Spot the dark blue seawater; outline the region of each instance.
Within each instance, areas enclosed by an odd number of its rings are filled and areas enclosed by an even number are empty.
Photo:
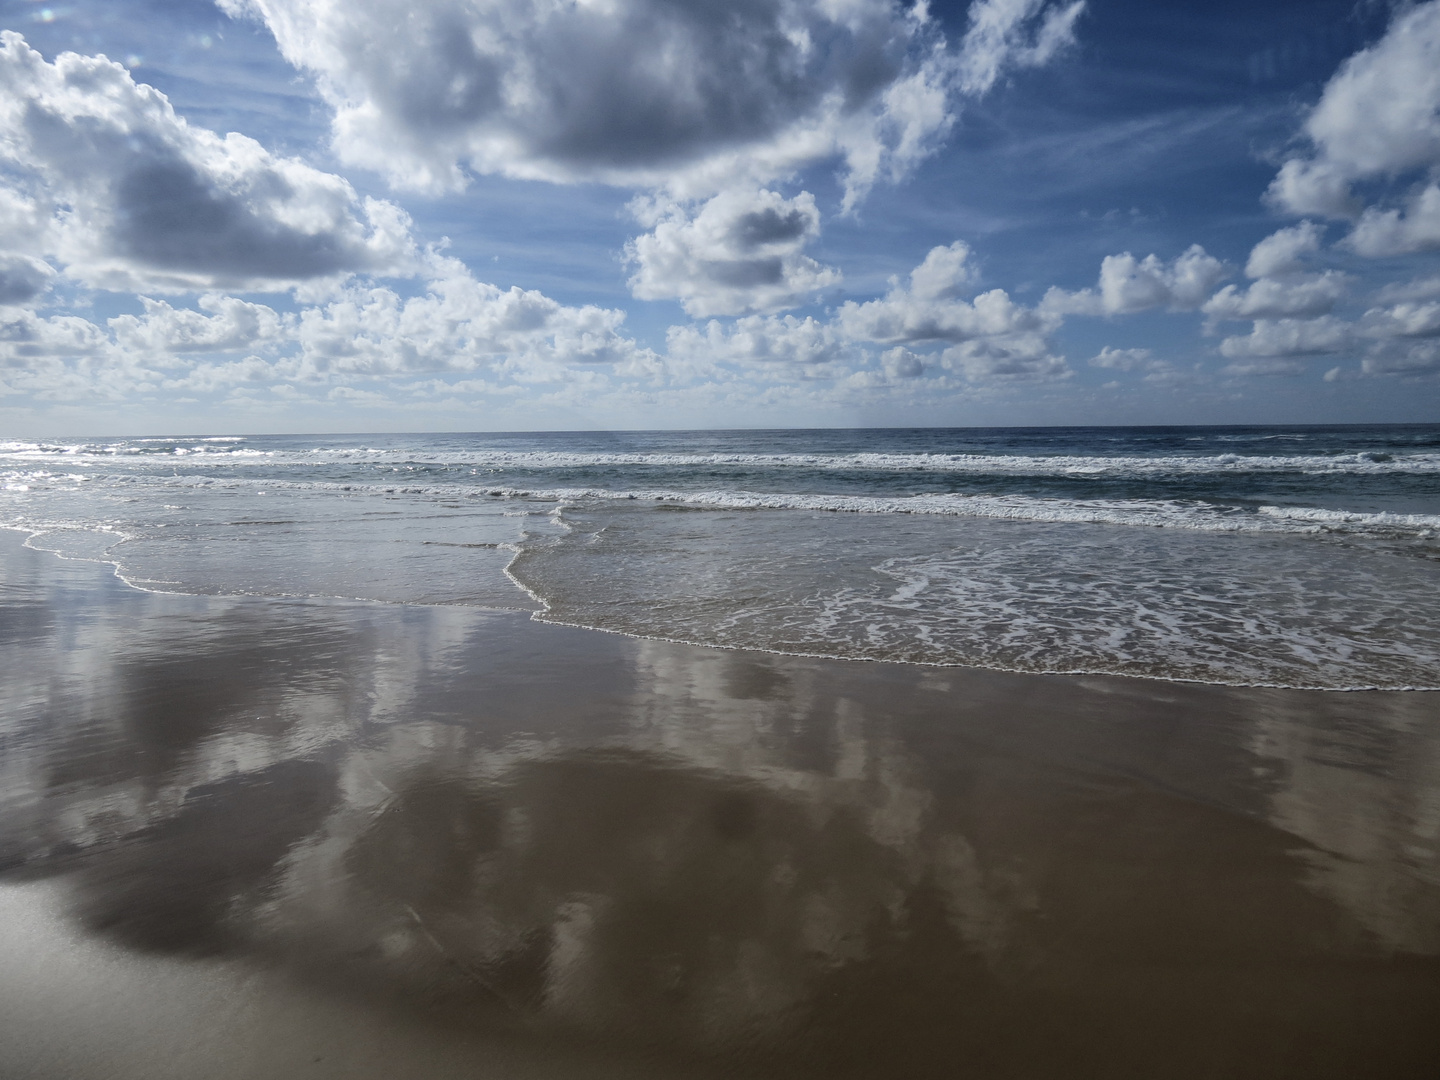
[[[199,592],[342,596],[395,602],[516,607],[553,621],[705,644],[870,659],[1328,688],[1440,686],[1440,425],[1405,426],[717,431],[95,439],[0,443],[0,525],[32,533],[31,545],[112,563],[140,587]]]

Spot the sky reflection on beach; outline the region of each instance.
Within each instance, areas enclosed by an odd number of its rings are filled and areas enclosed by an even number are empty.
[[[1307,693],[885,666],[708,650],[530,623],[520,616],[464,609],[151,595],[128,590],[95,567],[5,545],[0,631],[6,677],[0,684],[0,896],[45,882],[75,938],[154,958],[250,965],[318,997],[421,1016],[441,1042],[479,1031],[537,1046],[570,1045],[631,1071],[715,1068],[730,1074],[948,1075],[965,1060],[987,1075],[1246,1075],[1347,1075],[1363,1060],[1393,1076],[1428,1075],[1440,1057],[1440,723],[1435,695]],[[3,980],[0,1000],[18,1001],[19,986]]]

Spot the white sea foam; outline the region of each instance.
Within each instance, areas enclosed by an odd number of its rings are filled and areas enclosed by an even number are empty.
[[[1340,527],[1356,526],[1363,529],[1421,530],[1432,532],[1440,528],[1440,515],[1400,514],[1386,512],[1370,513],[1308,507],[1292,507],[1260,506],[1257,512],[1271,518],[1292,522],[1312,523],[1321,527]]]
[[[0,440],[0,461],[42,461],[63,458],[70,462],[112,462],[117,459],[131,459],[142,460],[172,457],[205,456],[221,459],[266,459],[278,456],[272,451],[233,445],[244,440],[206,438],[190,440],[130,440],[120,443],[70,443]]]
[[[92,477],[92,484],[117,490],[158,487],[167,489],[317,492],[349,496],[514,499],[576,506],[642,502],[716,510],[753,511],[794,511],[888,515],[920,515],[998,519],[1021,522],[1065,522],[1238,533],[1353,534],[1430,539],[1440,536],[1440,515],[1348,511],[1302,507],[1264,506],[1253,508],[1191,500],[1127,499],[1075,499],[1020,495],[921,494],[905,496],[872,496],[711,490],[493,487],[463,484],[413,485],[364,482],[310,481],[182,475],[120,474]]]
[[[797,470],[831,472],[908,472],[986,476],[1084,477],[1107,478],[1256,473],[1295,473],[1320,476],[1342,474],[1440,473],[1440,452],[1382,453],[1364,451],[1330,455],[1061,455],[898,453],[802,454],[778,453],[663,453],[482,450],[478,451],[316,447],[300,451],[253,448],[215,440],[153,440],[161,446],[140,445],[136,440],[106,444],[0,441],[0,460],[43,460],[62,455],[73,460],[99,462],[129,459],[193,458],[217,464],[263,461],[285,467],[342,463],[362,465],[468,468],[499,471],[540,471],[612,468],[714,469],[724,467],[773,471]]]
[[[819,536],[794,518],[721,530],[621,513],[595,516],[575,532],[521,556],[511,573],[545,604],[544,620],[707,645],[827,656],[1058,673],[1105,673],[1235,684],[1322,689],[1435,688],[1440,677],[1440,622],[1434,612],[1413,602],[1440,586],[1436,564],[1326,545],[1278,546],[1272,537],[1237,546],[1222,537],[1193,532],[1164,538],[1138,529],[1114,536],[1082,531],[1063,537],[1053,528],[1016,533],[995,521],[949,536],[934,524],[901,529],[856,517]]]
[[[1090,671],[1321,687],[1433,685],[1436,620],[1409,600],[1435,591],[1434,562],[1394,557],[1400,540],[1434,554],[1440,514],[1374,512],[1372,499],[1405,499],[1410,509],[1435,509],[1415,492],[1440,454],[1379,457],[992,457],[959,455],[456,453],[431,445],[398,450],[297,451],[194,440],[162,440],[136,451],[136,443],[0,443],[0,526],[51,531],[34,545],[118,563],[130,580],[189,591],[370,597],[401,602],[505,605],[509,589],[494,552],[521,546],[517,575],[554,606],[547,617],[621,632],[757,649],[1041,671]],[[1122,489],[1138,498],[1064,498],[1025,482],[986,485],[1009,492],[898,494],[893,477],[905,468],[935,475],[958,464],[1017,475],[1137,476]],[[1258,464],[1286,477],[1235,485],[1247,502],[1178,497],[1197,485],[1147,482],[1144,471],[1253,472]],[[1298,465],[1352,472],[1357,480],[1296,480]],[[1368,475],[1408,470],[1413,476],[1386,486]],[[1296,536],[1341,536],[1345,544],[1288,542]],[[615,471],[593,477],[564,470],[602,465]],[[876,471],[833,481],[840,469]],[[422,462],[445,462],[440,475]]]

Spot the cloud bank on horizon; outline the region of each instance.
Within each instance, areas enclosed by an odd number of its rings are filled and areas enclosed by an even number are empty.
[[[1301,419],[1416,419],[1440,400],[1440,0],[1397,6],[1304,97],[1302,83],[1282,104],[1253,89],[1200,109],[1192,101],[1149,106],[1125,85],[1123,117],[1094,91],[1113,70],[1088,54],[1124,53],[1105,0],[979,0],[954,12],[883,0],[435,0],[215,0],[211,21],[267,44],[272,88],[297,77],[326,127],[323,137],[218,130],[186,115],[182,94],[224,119],[255,99],[211,71],[157,89],[140,57],[40,46],[58,30],[28,3],[5,3],[0,49],[0,414],[16,429],[174,420],[169,426],[246,428],[489,427],[1267,419],[1267,401]],[[483,217],[496,194],[522,207],[511,227],[534,240],[536,260],[569,247],[593,249],[579,205],[595,191],[614,192],[617,213],[593,278],[552,297],[532,279],[493,283],[483,235],[455,243],[433,224],[440,215]],[[1264,113],[1275,135],[1232,162],[1233,186],[1254,208],[1234,227],[1235,213],[1056,212],[1067,191],[1156,190],[1178,206],[1196,135]],[[1028,154],[1027,183],[967,191],[965,164],[999,162]],[[1250,84],[1263,84],[1279,53],[1249,52]],[[1033,132],[1064,106],[1083,130]],[[972,199],[993,209],[968,235],[956,235]],[[1095,249],[1126,232],[1159,248]],[[173,31],[207,15],[189,1]],[[1028,272],[997,282],[1007,260]]]

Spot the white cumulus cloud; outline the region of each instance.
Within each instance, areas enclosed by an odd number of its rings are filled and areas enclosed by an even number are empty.
[[[1440,341],[1432,340],[1416,342],[1392,342],[1382,343],[1371,350],[1362,363],[1362,369],[1367,375],[1407,378],[1411,379],[1432,376],[1440,376]]]
[[[1243,291],[1234,285],[1226,286],[1205,303],[1202,309],[1205,314],[1217,319],[1237,320],[1254,319],[1311,318],[1328,314],[1347,293],[1347,278],[1336,270],[1290,280],[1265,278],[1255,281]]]
[[[1335,270],[1311,271],[1308,259],[1319,252],[1324,229],[1310,221],[1279,230],[1256,243],[1246,263],[1246,274],[1254,279],[1247,288],[1230,284],[1213,295],[1202,307],[1212,330],[1218,321],[1254,320],[1250,335],[1226,337],[1220,344],[1221,354],[1239,361],[1224,369],[1229,374],[1296,374],[1295,363],[1280,363],[1281,358],[1338,352],[1353,343],[1353,328],[1330,314],[1349,292],[1349,277]]]
[[[1229,358],[1272,358],[1316,355],[1342,352],[1353,346],[1356,337],[1352,325],[1331,315],[1312,319],[1281,318],[1256,320],[1249,335],[1227,337],[1220,343],[1220,353]]]
[[[677,4],[659,0],[436,0],[422,5],[396,0],[218,0],[227,13],[262,19],[290,63],[313,74],[334,115],[334,146],[344,160],[381,171],[397,185],[435,190],[462,188],[468,171],[563,182],[593,180],[633,187],[664,187],[679,197],[700,198],[738,183],[765,184],[806,164],[833,157],[844,160],[850,205],[879,177],[902,175],[929,152],[953,123],[956,94],[984,92],[1010,67],[1042,64],[1072,39],[1079,4],[1053,5],[1046,0],[977,0],[963,49],[953,53],[923,3],[909,5],[887,0],[752,0],[743,4]]]
[[[14,251],[0,251],[0,306],[12,306],[32,303],[46,291],[55,275],[54,269],[41,259]]]
[[[1380,337],[1440,337],[1440,300],[1424,302],[1403,302],[1387,307],[1376,307],[1367,311],[1361,322],[1368,335]]]
[[[808,377],[853,375],[852,387],[877,387],[915,380],[931,368],[963,374],[968,381],[997,383],[1065,378],[1071,373],[1064,359],[1056,353],[1048,337],[1060,320],[1015,303],[1003,290],[994,289],[967,300],[963,294],[974,281],[967,245],[959,241],[932,249],[904,280],[894,279],[886,296],[866,303],[846,302],[826,322],[812,317],[752,315],[725,325],[715,319],[703,326],[672,327],[668,341],[669,358],[698,371],[715,364],[778,365],[799,369]],[[893,346],[876,355],[875,345]]]
[[[108,338],[103,329],[83,318],[63,315],[42,317],[31,311],[16,311],[8,314],[0,313],[0,356],[12,366],[23,367],[30,361],[43,358],[89,356],[102,352],[108,344]]]
[[[1306,258],[1319,252],[1325,230],[1319,224],[1307,220],[1296,225],[1278,230],[1258,242],[1253,248],[1246,264],[1245,275],[1253,279],[1264,278],[1303,272],[1308,269]]]
[[[1417,377],[1440,373],[1440,299],[1423,298],[1372,307],[1358,323],[1358,334],[1373,340],[1361,367],[1366,374],[1384,376]],[[1425,282],[1411,284],[1411,293],[1426,297]]]
[[[142,297],[144,312],[140,315],[123,315],[110,319],[108,324],[119,346],[128,352],[156,356],[251,349],[265,343],[281,340],[294,325],[294,317],[283,317],[270,307],[219,294],[207,294],[198,299],[199,311],[174,307],[162,301]]]
[[[1038,331],[1049,332],[1059,321],[1014,302],[1004,290],[993,289],[967,301],[959,294],[974,278],[968,263],[969,249],[961,240],[952,244],[931,249],[925,260],[910,273],[908,285],[895,280],[885,297],[862,303],[847,301],[837,312],[836,323],[845,335],[853,339],[891,344],[930,341],[958,342]]]
[[[1088,361],[1091,366],[1128,372],[1146,369],[1157,363],[1150,348],[1138,348],[1120,349],[1107,346]]]
[[[1250,377],[1294,377],[1304,375],[1308,369],[1302,361],[1284,357],[1263,357],[1261,358],[1239,360],[1225,366],[1221,371],[1228,375]]]
[[[1071,293],[1053,286],[1042,300],[1041,310],[1055,314],[1108,315],[1130,314],[1152,309],[1191,310],[1200,307],[1227,273],[1224,263],[1206,253],[1197,243],[1167,264],[1153,253],[1140,260],[1129,252],[1104,257],[1097,287]]]
[[[1375,258],[1440,250],[1440,185],[1430,183],[1413,192],[1406,200],[1403,209],[1371,207],[1364,211],[1347,240],[1348,245],[1361,255]]]
[[[549,368],[576,364],[645,362],[647,353],[621,331],[625,313],[592,305],[568,307],[538,292],[513,287],[507,290],[476,280],[458,260],[437,259],[425,294],[405,299],[389,288],[354,286],[337,299],[301,311],[296,334],[306,368],[317,375],[356,373],[386,375],[409,372],[464,371],[488,365],[523,376],[544,376]]]
[[[69,276],[88,285],[117,290],[184,291],[217,288],[283,289],[308,281],[395,270],[408,264],[412,249],[407,215],[388,202],[360,198],[345,180],[294,159],[275,157],[252,139],[233,133],[222,137],[179,118],[164,95],[133,80],[126,69],[104,58],[62,53],[50,64],[17,33],[0,33],[0,162],[6,166],[0,185],[0,246],[30,257],[49,257]]]
[[[1328,83],[1303,128],[1316,148],[1315,156],[1290,162],[1272,191],[1276,199],[1297,213],[1333,213],[1336,206],[1325,206],[1323,197],[1306,205],[1308,195],[1327,190],[1328,186],[1381,175],[1393,175],[1440,161],[1440,2],[1432,0],[1401,12],[1380,42],[1351,56]],[[1343,189],[1335,188],[1333,194],[1345,196]]]
[[[844,359],[857,360],[859,351],[829,324],[810,317],[756,315],[738,319],[727,327],[716,319],[702,325],[672,326],[667,334],[667,351],[670,357],[695,370],[707,369],[717,363],[748,365],[779,365],[799,367],[825,365]]]
[[[840,273],[804,254],[805,245],[819,235],[820,217],[812,195],[806,191],[788,200],[772,190],[726,190],[700,206],[693,216],[686,207],[666,199],[644,200],[636,207],[643,222],[653,225],[651,231],[629,242],[626,256],[638,268],[629,282],[634,295],[642,300],[679,298],[688,314],[697,317],[738,314],[791,307],[840,281]]]
[[[201,295],[194,310],[143,297],[141,313],[116,316],[103,325],[77,316],[42,317],[29,310],[0,315],[0,366],[11,392],[66,399],[111,398],[151,390],[202,393],[260,387],[273,394],[288,393],[298,384],[340,386],[419,375],[483,371],[508,385],[584,380],[586,371],[603,368],[609,377],[650,379],[664,372],[662,360],[623,332],[624,312],[592,306],[566,306],[538,292],[480,282],[457,260],[429,255],[423,293],[407,297],[374,282],[351,283],[326,300],[287,314],[231,295]]]
[[[1417,278],[1407,282],[1396,282],[1382,288],[1376,295],[1376,300],[1383,303],[1440,299],[1440,275],[1424,278]]]
[[[1271,203],[1290,212],[1356,220],[1346,243],[1362,256],[1385,257],[1440,249],[1440,188],[1432,177],[1418,179],[1399,205],[1367,205],[1355,185],[1376,179],[1395,180],[1440,166],[1440,0],[1432,0],[1401,10],[1380,42],[1350,57],[1330,80],[1303,126],[1314,152],[1286,161],[1267,192]]]
[[[922,0],[747,0],[742,4],[675,3],[670,0],[431,0],[217,0],[227,13],[264,22],[290,63],[310,73],[333,112],[332,145],[342,161],[379,171],[394,187],[433,191],[464,189],[474,173],[564,183],[595,181],[649,192],[634,204],[649,231],[627,244],[633,294],[640,299],[678,299],[693,317],[771,312],[797,305],[840,279],[803,250],[819,234],[819,214],[808,192],[787,199],[771,188],[822,161],[841,164],[842,211],[851,212],[878,181],[900,181],[943,142],[963,100],[984,94],[1011,71],[1043,65],[1072,43],[1084,0],[973,0],[962,39],[952,46]]]
[[[1063,356],[1056,355],[1046,335],[1031,332],[970,340],[949,347],[940,354],[940,363],[946,368],[962,372],[970,381],[978,383],[994,383],[1047,381],[1068,378],[1072,373]]]

